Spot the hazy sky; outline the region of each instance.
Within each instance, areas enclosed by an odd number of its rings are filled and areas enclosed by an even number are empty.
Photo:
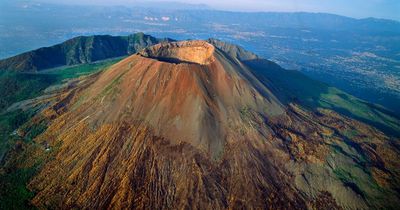
[[[206,4],[215,9],[241,11],[298,11],[321,12],[325,12],[349,16],[358,18],[371,17],[386,18],[400,20],[400,0],[189,0],[174,0],[174,1],[187,3]],[[42,0],[49,2],[56,2],[86,4],[119,5],[133,5],[139,2],[135,0],[59,0]],[[157,0],[160,1],[172,1],[170,0]],[[139,0],[143,2],[147,0]]]

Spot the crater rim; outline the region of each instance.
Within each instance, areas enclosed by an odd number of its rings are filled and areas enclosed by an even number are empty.
[[[160,43],[146,48],[139,52],[138,54],[144,57],[157,60],[163,62],[178,64],[184,63],[193,64],[206,65],[211,63],[215,60],[213,55],[216,48],[211,44],[205,41],[199,40],[189,41],[167,42]]]

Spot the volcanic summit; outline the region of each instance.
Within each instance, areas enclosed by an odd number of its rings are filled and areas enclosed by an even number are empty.
[[[62,208],[119,209],[123,208],[154,209],[246,209],[278,209],[347,208],[352,209],[385,206],[378,199],[382,192],[370,185],[359,185],[347,182],[338,175],[338,166],[352,169],[360,177],[367,177],[389,192],[399,177],[395,169],[399,164],[390,160],[397,154],[390,145],[386,136],[361,123],[342,116],[329,110],[311,112],[297,104],[288,102],[277,95],[280,88],[270,84],[268,80],[260,79],[250,63],[260,63],[261,58],[239,47],[216,40],[198,41],[164,42],[149,47],[120,61],[104,71],[83,79],[78,85],[62,93],[58,102],[43,111],[39,117],[45,117],[51,122],[46,131],[34,140],[38,143],[52,147],[52,156],[28,185],[36,194],[31,203],[41,208]],[[351,126],[370,141],[345,138],[340,129]],[[363,161],[372,175],[353,167],[359,163],[360,153],[374,157]],[[330,152],[339,147],[348,152],[338,153]],[[396,201],[396,195],[388,193],[388,200]],[[261,73],[266,66],[256,71]]]
[[[162,61],[176,63],[186,62],[195,64],[206,65],[211,63],[215,60],[213,55],[215,51],[214,46],[204,41],[184,41],[180,42],[168,42],[155,45],[147,48],[140,52],[139,54],[145,57],[153,58]]]

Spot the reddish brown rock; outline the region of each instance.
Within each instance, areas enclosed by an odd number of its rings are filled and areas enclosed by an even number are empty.
[[[28,185],[36,194],[31,203],[41,208],[133,209],[297,209],[320,208],[325,202],[331,208],[355,209],[360,208],[394,206],[398,201],[398,194],[393,193],[400,174],[394,168],[398,162],[391,162],[381,151],[397,157],[398,153],[392,146],[382,146],[390,141],[385,135],[363,124],[341,116],[333,112],[321,110],[318,114],[309,112],[295,104],[283,105],[273,93],[254,76],[251,69],[241,62],[241,58],[233,56],[232,46],[224,46],[225,51],[205,41],[186,41],[175,43],[163,43],[146,49],[121,61],[100,74],[87,78],[80,86],[66,92],[57,103],[43,112],[51,122],[49,128],[34,141],[38,143],[47,142],[52,149],[52,156]],[[353,139],[346,138],[345,129],[355,129],[359,135]],[[383,195],[388,195],[384,203],[378,198]],[[388,178],[384,173],[392,174],[392,178]],[[378,145],[372,146],[364,141]],[[374,169],[379,164],[380,170]]]

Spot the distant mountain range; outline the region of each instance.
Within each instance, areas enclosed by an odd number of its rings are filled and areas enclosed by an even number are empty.
[[[65,65],[73,65],[93,62],[105,59],[129,55],[134,53],[146,47],[168,40],[158,39],[142,33],[138,33],[128,36],[112,36],[106,35],[84,36],[80,36],[50,47],[44,47],[2,60],[0,60],[0,69],[5,70],[11,70],[21,72],[33,72]]]
[[[2,13],[0,13],[0,45],[3,49],[0,53],[0,58],[50,43],[54,43],[54,39],[60,40],[83,34],[107,34],[130,33],[134,30],[168,34],[179,35],[175,30],[180,29],[180,34],[185,33],[186,38],[190,34],[195,35],[206,29],[213,33],[225,32],[213,29],[213,24],[226,25],[233,24],[235,29],[241,31],[248,29],[255,31],[275,28],[280,29],[286,28],[297,29],[309,29],[335,31],[351,31],[355,33],[400,33],[400,22],[391,20],[373,18],[357,19],[327,13],[287,12],[236,12],[213,10],[201,5],[154,2],[139,2],[133,6],[99,6],[77,5],[64,5],[31,1],[1,1]],[[6,41],[14,38],[25,37],[16,43]],[[28,31],[31,36],[25,38]],[[30,40],[37,40],[31,43]],[[42,24],[44,20],[47,24]],[[252,23],[251,27],[248,23]],[[273,32],[276,30],[268,30]]]

